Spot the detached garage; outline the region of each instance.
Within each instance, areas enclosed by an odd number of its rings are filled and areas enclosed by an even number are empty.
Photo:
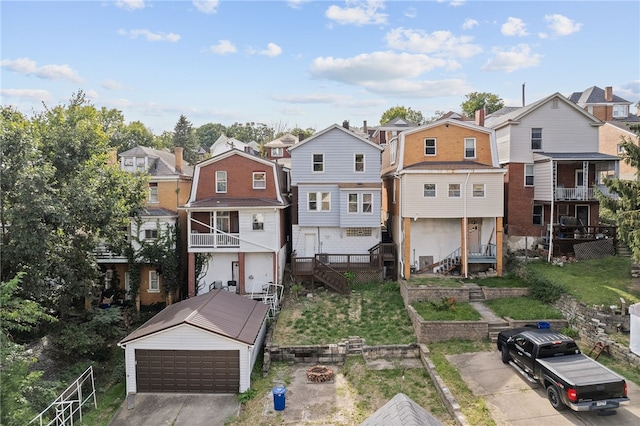
[[[218,288],[212,292],[170,305],[121,341],[118,345],[125,349],[126,376],[127,394],[147,392],[200,393],[236,393],[246,391],[250,386],[250,375],[263,344],[266,333],[268,306],[260,302]]]

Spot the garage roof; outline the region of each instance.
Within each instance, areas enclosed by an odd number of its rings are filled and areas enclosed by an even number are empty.
[[[169,305],[155,316],[122,340],[119,344],[125,344],[157,332],[171,328],[179,325],[186,324],[248,344],[253,344],[256,340],[269,309],[266,304],[230,292],[223,289],[217,289],[211,292]]]

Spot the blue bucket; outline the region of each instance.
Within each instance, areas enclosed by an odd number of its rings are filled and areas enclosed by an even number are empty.
[[[547,322],[538,322],[537,325],[539,329],[549,329],[551,328],[551,324]]]

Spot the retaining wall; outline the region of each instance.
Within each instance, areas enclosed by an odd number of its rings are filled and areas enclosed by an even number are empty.
[[[470,291],[479,289],[483,292],[485,300],[490,300],[500,298],[526,296],[530,294],[530,288],[500,288],[478,287],[470,287],[466,286],[460,287],[443,287],[421,286],[409,286],[406,281],[400,281],[400,291],[406,306],[415,302],[426,301],[438,301],[444,298],[454,298],[459,302],[470,302]]]

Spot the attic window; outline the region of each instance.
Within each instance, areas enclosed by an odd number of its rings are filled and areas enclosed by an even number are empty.
[[[552,101],[552,109],[558,109],[559,105],[558,103],[558,99],[556,98],[555,97]]]

